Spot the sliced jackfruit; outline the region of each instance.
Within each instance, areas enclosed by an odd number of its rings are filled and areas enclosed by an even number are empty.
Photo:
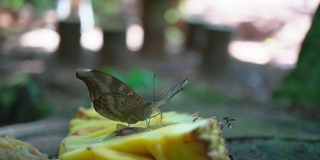
[[[162,121],[165,126],[162,126],[159,116],[152,118],[150,123],[151,129],[146,129],[146,123],[142,121],[128,127],[127,124],[109,120],[101,116],[92,109],[79,108],[76,119],[71,120],[69,131],[69,135],[63,140],[60,147],[59,158],[63,160],[79,160],[83,159],[92,160],[154,160],[189,159],[213,159],[224,160],[229,159],[225,141],[221,136],[220,126],[214,117],[206,119],[196,117],[196,115],[192,115],[174,112],[163,112]]]

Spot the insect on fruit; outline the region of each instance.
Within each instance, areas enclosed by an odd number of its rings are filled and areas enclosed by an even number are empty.
[[[81,80],[85,83],[89,91],[90,100],[93,104],[94,109],[102,116],[111,120],[117,121],[126,122],[130,125],[144,120],[146,121],[146,127],[149,128],[150,119],[162,113],[160,111],[158,108],[166,103],[170,99],[179,92],[187,85],[188,81],[187,79],[178,84],[171,89],[164,93],[154,100],[150,102],[145,103],[139,95],[132,89],[123,82],[111,75],[107,73],[101,71],[90,69],[77,69],[76,73],[76,77]],[[152,114],[155,110],[158,111],[158,114],[153,116]]]
[[[222,118],[226,121],[228,127],[231,128],[232,126],[231,127],[232,123],[233,122],[237,119],[234,118],[226,117]]]

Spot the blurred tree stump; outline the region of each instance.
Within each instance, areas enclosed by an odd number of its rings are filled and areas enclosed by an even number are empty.
[[[299,55],[298,61],[295,68],[291,72],[291,73],[286,76],[280,85],[273,93],[273,97],[278,98],[283,98],[291,100],[292,102],[309,103],[315,104],[320,106],[320,97],[319,99],[320,91],[320,44],[319,46],[320,38],[320,6],[318,6],[317,10],[314,16],[312,25],[307,34],[302,44]]]
[[[113,30],[106,30],[106,28],[103,32],[103,45],[100,51],[99,61],[99,65],[102,66],[119,64],[117,63],[121,62],[121,56],[128,53],[130,51],[127,49],[126,42],[126,31],[125,29]]]
[[[231,29],[227,27],[213,26],[207,26],[204,33],[206,36],[206,41],[201,52],[202,56],[202,62],[201,67],[203,71],[214,74],[219,74],[224,72],[228,66],[229,57],[228,50],[229,43],[231,40],[232,32],[233,34],[232,29]]]
[[[57,56],[58,61],[61,61],[69,63],[75,63],[79,62],[80,58],[81,48],[80,39],[81,35],[80,30],[80,22],[74,22],[60,21],[58,25],[58,32],[60,37],[60,41],[59,46],[57,52]]]
[[[186,34],[185,49],[188,51],[195,51],[200,53],[202,58],[201,70],[207,73],[214,74],[216,75],[224,72],[228,66],[229,56],[228,51],[228,47],[232,37],[233,29],[228,27],[220,26],[209,25],[202,22],[191,20],[187,20],[186,24],[187,24]]]
[[[141,55],[143,56],[147,56],[156,58],[163,57],[165,52],[164,46],[165,42],[164,31],[168,25],[164,18],[164,14],[170,5],[171,1],[167,0],[155,1],[145,0],[142,2],[143,8],[142,6],[143,13],[142,17],[144,33],[144,39],[143,44],[141,50]]]
[[[186,24],[187,27],[186,28],[185,34],[186,36],[185,44],[185,48],[187,51],[194,50],[200,51],[204,46],[204,42],[206,38],[204,32],[203,34],[204,30],[203,23],[194,21],[187,21]]]

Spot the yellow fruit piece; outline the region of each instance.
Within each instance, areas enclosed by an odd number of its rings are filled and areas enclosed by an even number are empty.
[[[160,116],[153,117],[150,123],[151,129],[145,129],[146,123],[142,121],[128,127],[124,126],[128,124],[112,121],[102,117],[92,109],[86,109],[80,108],[77,113],[77,117],[71,121],[69,134],[62,142],[60,147],[59,158],[63,160],[79,160],[83,159],[90,160],[115,160],[119,159],[124,160],[151,160],[155,159],[159,160],[182,159],[229,159],[224,139],[221,136],[220,126],[214,118],[205,119],[201,118],[197,118],[193,115],[174,112],[163,112],[162,121],[165,126],[160,125]]]
[[[0,137],[0,160],[47,160],[51,159],[46,155],[42,153],[35,148],[30,144],[26,142],[21,141],[14,138],[8,137],[10,136],[6,136],[4,137]]]

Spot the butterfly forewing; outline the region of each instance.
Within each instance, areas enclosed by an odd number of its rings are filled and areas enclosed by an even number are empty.
[[[162,114],[160,110],[157,108],[163,105],[175,95],[181,91],[188,83],[188,81],[186,78],[185,80],[175,86],[166,92],[161,95],[151,103],[148,105],[150,109],[151,110],[147,110],[146,115],[146,119],[147,127],[149,127],[150,123],[150,119],[160,114],[160,121],[163,126],[164,126],[162,122]],[[153,114],[154,111],[158,111],[158,114],[154,115]]]
[[[97,70],[89,69],[78,69],[76,72],[76,77],[84,82],[87,86],[90,93],[90,97],[92,100],[93,98],[101,93],[108,93],[124,95],[130,97],[134,97],[131,95],[133,95],[142,103],[144,102],[143,101],[139,95],[132,89],[124,83],[118,79],[109,74]]]
[[[146,119],[142,112],[143,112],[144,103],[140,96],[124,83],[111,75],[97,70],[87,69],[78,69],[76,72],[76,77],[83,81],[86,85],[89,91],[90,99],[93,103],[95,109],[98,113],[107,118],[113,120],[126,122],[130,124],[135,123],[140,120]]]
[[[185,79],[185,80],[175,86],[166,92],[161,95],[154,101],[154,106],[152,107],[157,108],[163,105],[175,95],[181,91],[188,83],[188,79]]]

